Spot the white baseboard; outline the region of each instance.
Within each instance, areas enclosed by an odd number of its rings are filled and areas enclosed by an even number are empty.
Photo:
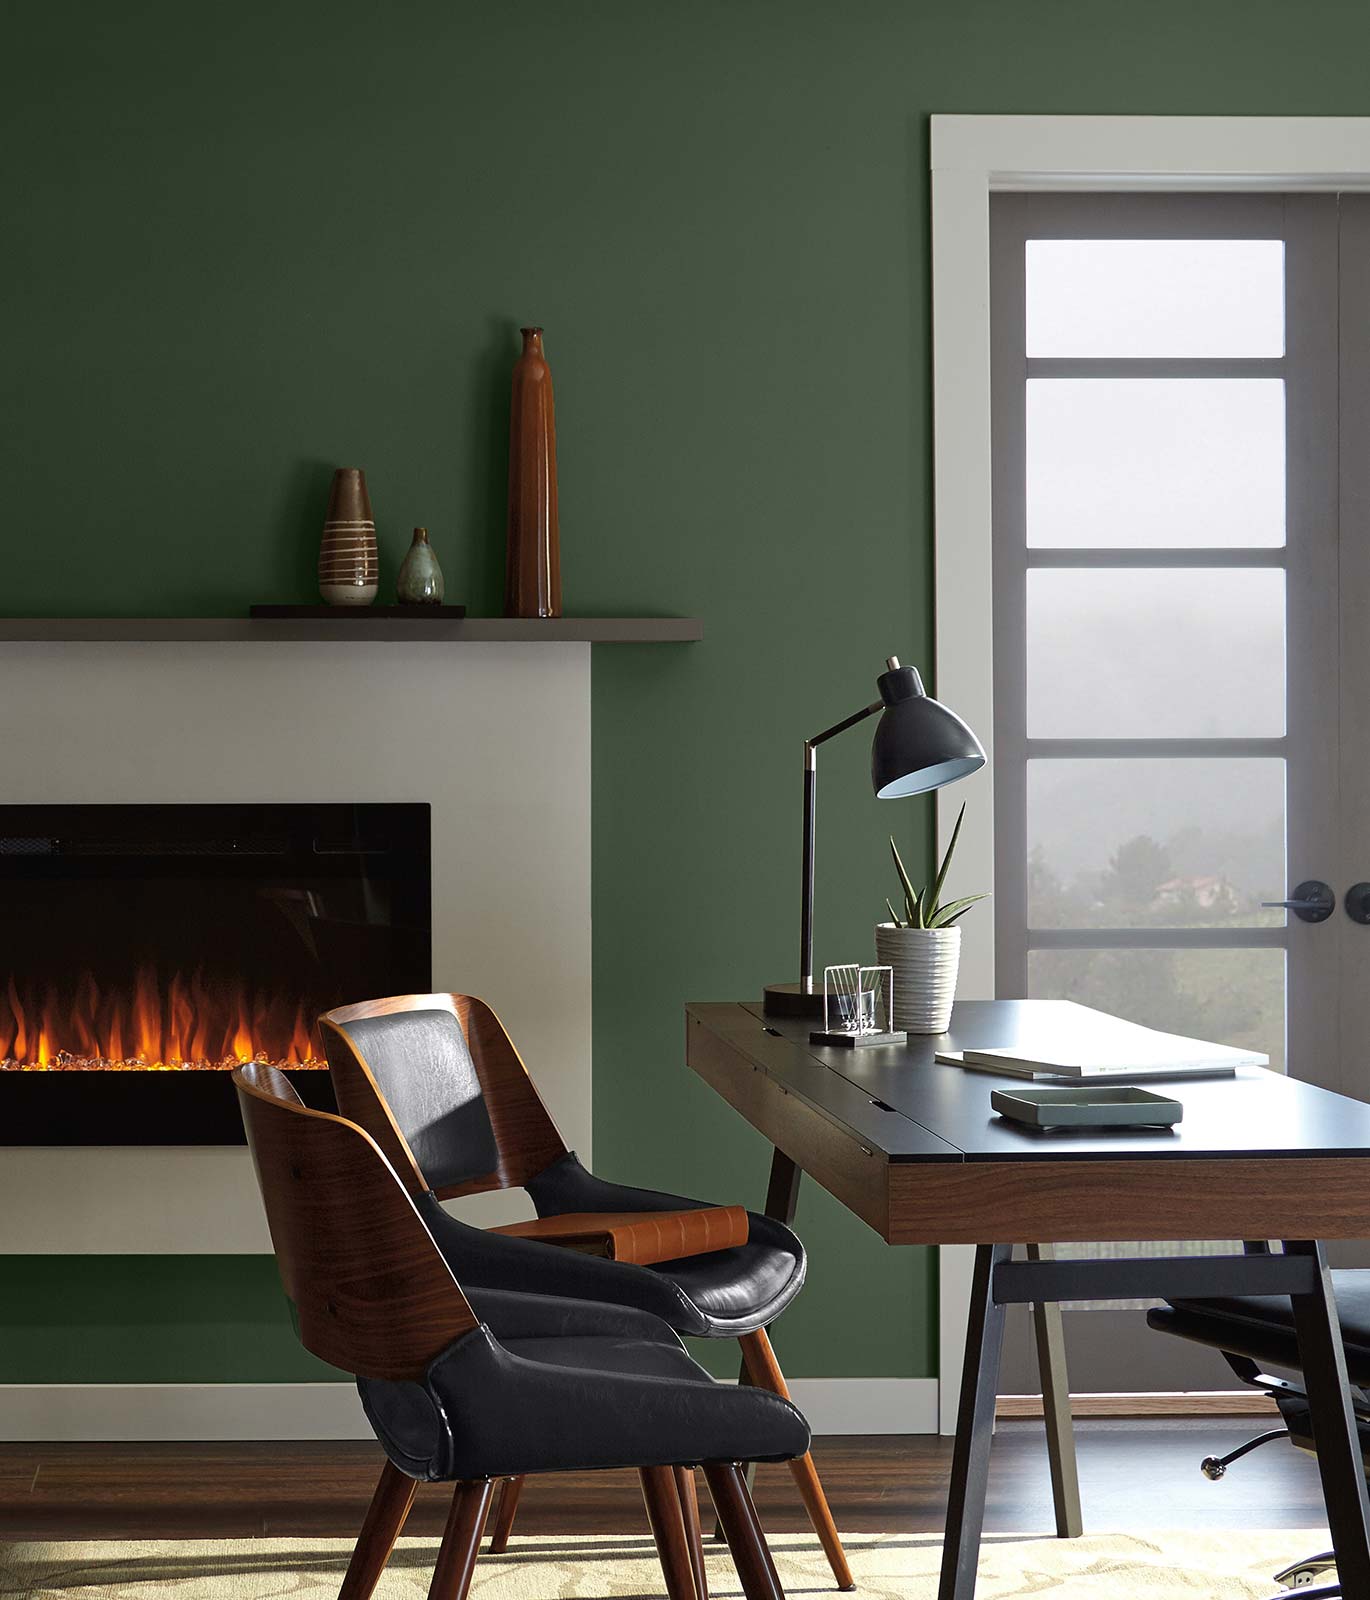
[[[885,1435],[890,1434],[935,1434],[938,1430],[938,1384],[935,1378],[906,1379],[888,1378],[802,1378],[789,1381],[792,1398],[806,1416],[815,1434]]]
[[[347,1440],[373,1437],[352,1383],[208,1384],[0,1385],[0,1439],[7,1441]]]
[[[0,1385],[0,1441],[73,1441],[344,1440],[373,1438],[353,1386],[347,1383],[96,1385]],[[796,1404],[805,1412],[816,1434],[869,1434],[935,1433],[937,1429],[937,1384],[935,1379],[837,1379],[795,1379],[790,1386]]]

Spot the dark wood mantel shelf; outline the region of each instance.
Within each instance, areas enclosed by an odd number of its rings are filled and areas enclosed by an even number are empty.
[[[269,642],[564,642],[617,643],[694,642],[704,637],[701,619],[673,617],[567,617],[548,619],[466,617],[459,620],[440,620],[349,617],[344,620],[217,618],[0,618],[0,642]]]

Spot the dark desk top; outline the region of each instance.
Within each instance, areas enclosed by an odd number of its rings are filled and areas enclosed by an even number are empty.
[[[935,1062],[936,1051],[1053,1043],[1059,1047],[1084,1026],[1094,1031],[1114,1020],[1066,1001],[958,1001],[949,1034],[857,1051],[809,1045],[809,1021],[765,1016],[760,1003],[691,1003],[688,1016],[722,1034],[767,1076],[849,1130],[892,1163],[1166,1160],[1236,1157],[1267,1159],[1370,1155],[1370,1105],[1262,1069],[1240,1069],[1236,1077],[1147,1080],[1148,1085],[1183,1102],[1184,1120],[1172,1130],[1030,1130],[1001,1118],[990,1106],[991,1091],[1023,1081]]]

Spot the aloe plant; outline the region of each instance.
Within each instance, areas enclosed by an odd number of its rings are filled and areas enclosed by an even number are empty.
[[[887,897],[885,903],[894,924],[902,928],[934,929],[952,926],[977,902],[988,896],[979,893],[942,904],[941,895],[959,837],[965,810],[963,802],[949,842],[933,883],[920,890],[915,889],[901,858],[895,839],[891,835],[890,846],[904,897],[906,913],[902,918]]]

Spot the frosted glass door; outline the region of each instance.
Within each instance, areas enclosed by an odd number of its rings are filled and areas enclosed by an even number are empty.
[[[1267,1051],[1274,1067],[1325,1083],[1336,1070],[1339,929],[1313,928],[1270,906],[1300,880],[1337,874],[1337,203],[1334,196],[1002,196],[993,201],[996,980],[1000,994],[1069,998],[1152,1025]],[[1232,1388],[1219,1358],[1146,1333],[1140,1309],[1082,1308],[1066,1318],[1073,1390]],[[1006,1360],[1006,1387],[1037,1388],[1027,1335],[1015,1325]],[[1064,1246],[1062,1254],[1135,1254],[1157,1246]],[[1235,1242],[1212,1240],[1192,1248],[1219,1252]]]

